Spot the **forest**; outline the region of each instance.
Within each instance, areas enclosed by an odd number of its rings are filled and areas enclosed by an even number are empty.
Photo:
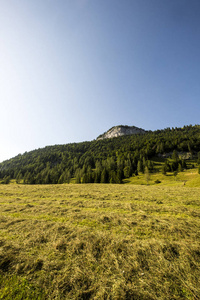
[[[200,165],[200,125],[189,125],[182,128],[166,128],[162,130],[153,131],[149,131],[141,135],[136,135],[124,136],[110,139],[96,140],[88,142],[74,143],[63,145],[59,145],[49,146],[21,154],[0,164],[0,179],[1,183],[9,183],[11,179],[15,179],[17,183],[32,184],[53,184],[70,183],[73,177],[75,183],[122,183],[124,179],[136,175],[141,172],[148,172],[152,173],[157,171],[154,167],[154,163],[155,157],[162,157],[164,161],[161,173],[165,174],[168,172],[180,172],[187,167],[186,160],[191,159],[196,160],[196,163]]]

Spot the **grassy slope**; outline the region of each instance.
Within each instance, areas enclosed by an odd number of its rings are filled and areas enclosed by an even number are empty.
[[[193,169],[185,170],[182,172],[178,173],[176,177],[175,178],[172,172],[168,172],[166,176],[160,173],[150,173],[150,178],[148,184],[151,185],[155,185],[155,181],[157,180],[161,181],[160,185],[169,186],[173,185],[174,186],[180,186],[185,185],[189,187],[200,187],[200,176],[198,173],[197,167]],[[124,180],[124,183],[126,183],[138,185],[146,185],[147,183],[146,179],[144,174],[140,174],[137,176],[135,176]]]
[[[0,186],[0,299],[173,299],[200,299],[200,287],[199,283],[200,271],[200,188],[188,186],[194,184],[192,180],[198,182],[199,178],[195,174],[191,175],[195,178],[183,185],[178,179],[185,180],[185,176],[190,176],[188,172],[179,174],[176,180],[172,177],[163,176],[162,183],[157,185],[103,185],[103,184],[40,186],[19,185],[13,184]]]

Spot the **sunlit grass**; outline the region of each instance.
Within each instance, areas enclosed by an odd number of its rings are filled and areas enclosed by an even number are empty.
[[[148,185],[155,185],[157,180],[161,182],[157,184],[168,186],[179,186],[186,185],[192,187],[192,186],[196,187],[200,187],[200,176],[198,173],[197,167],[192,169],[182,171],[184,172],[179,172],[176,177],[172,172],[169,172],[165,175],[160,172],[154,173],[150,173],[150,178],[148,182]],[[147,182],[145,178],[145,174],[140,173],[138,176],[134,176],[130,178],[124,180],[124,183],[139,185],[147,185]]]
[[[188,170],[175,179],[171,176],[168,183],[168,177],[163,175],[160,184],[145,185],[128,184],[124,185],[96,184],[78,185],[74,184],[30,186],[13,184],[0,186],[0,299],[200,299],[200,187],[190,187],[189,179],[184,186],[182,180],[190,176]],[[192,180],[198,181],[196,170],[191,172]],[[153,183],[158,175],[152,175],[151,179]]]

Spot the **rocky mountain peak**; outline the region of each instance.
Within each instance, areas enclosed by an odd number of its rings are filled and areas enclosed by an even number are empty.
[[[142,134],[146,133],[147,132],[143,129],[133,126],[121,125],[117,125],[119,126],[115,126],[108,130],[108,131],[97,137],[97,140],[105,139],[110,138],[117,137],[125,135]]]

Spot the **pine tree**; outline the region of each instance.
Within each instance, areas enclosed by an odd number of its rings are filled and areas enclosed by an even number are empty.
[[[116,183],[116,175],[114,170],[111,170],[109,174],[109,182],[112,184]]]
[[[124,175],[125,178],[129,178],[131,175],[131,170],[130,166],[126,166],[123,171]]]
[[[123,179],[123,173],[122,169],[120,169],[117,171],[116,178],[116,183],[121,184]]]
[[[9,175],[7,176],[5,176],[2,181],[1,183],[5,184],[9,184],[10,183],[10,179],[11,179]]]
[[[16,183],[19,184],[21,182],[22,178],[22,173],[19,171],[16,177]]]
[[[148,167],[146,165],[145,170],[145,178],[148,186],[148,184],[150,179],[150,175]]]
[[[178,155],[177,151],[175,150],[174,149],[172,156],[172,160],[175,162],[177,162],[179,158]]]
[[[200,165],[200,152],[198,152],[198,155],[197,164]]]
[[[178,166],[178,172],[182,172],[183,171],[181,163],[179,163]]]
[[[77,169],[75,173],[75,175],[76,183],[79,184],[81,183],[81,170],[79,169]]]
[[[67,176],[67,172],[66,171],[62,173],[58,181],[58,184],[61,184],[67,182],[67,178],[68,180]]]
[[[141,160],[139,160],[137,165],[137,169],[138,173],[142,172],[143,174],[144,171],[143,164]]]
[[[71,179],[71,174],[69,170],[68,170],[66,171],[65,172],[65,182],[69,184]]]
[[[162,165],[161,171],[163,175],[166,175],[167,171],[166,170],[166,166],[164,165]]]
[[[101,174],[101,183],[108,183],[108,173],[106,169],[104,168]]]

